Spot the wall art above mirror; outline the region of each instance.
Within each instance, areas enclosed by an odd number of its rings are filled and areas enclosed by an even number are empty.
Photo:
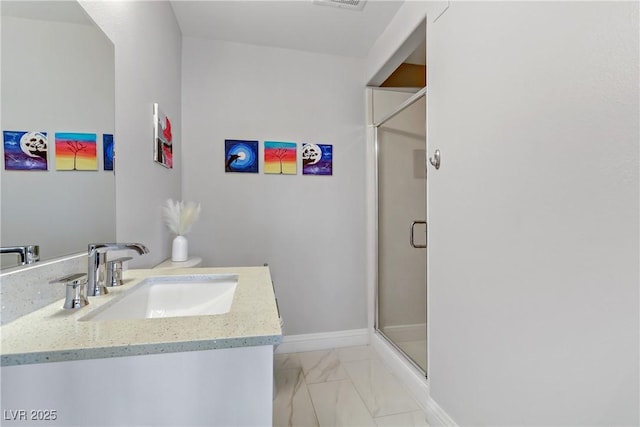
[[[0,144],[5,165],[0,169],[1,203],[0,245],[4,247],[18,245],[39,245],[41,261],[83,251],[89,243],[115,240],[115,181],[113,159],[115,89],[114,84],[114,48],[112,43],[90,18],[80,4],[74,1],[4,1],[0,3],[1,27],[1,130],[12,132],[34,132],[47,137],[46,148],[40,144],[37,155],[47,161],[39,161],[39,170],[7,170],[5,144]],[[95,147],[90,147],[98,166],[85,167],[86,171],[78,172],[80,163],[66,171],[56,165],[56,136],[65,135],[95,135]],[[2,268],[15,266],[18,258],[12,254],[4,254],[0,258]],[[26,154],[29,148],[22,146],[19,151]]]

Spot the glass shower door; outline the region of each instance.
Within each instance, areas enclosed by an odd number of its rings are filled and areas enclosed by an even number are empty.
[[[427,362],[427,281],[426,216],[426,100],[424,95],[409,105],[399,109],[397,113],[377,126],[376,136],[377,154],[378,272],[377,310],[376,329],[426,374]]]

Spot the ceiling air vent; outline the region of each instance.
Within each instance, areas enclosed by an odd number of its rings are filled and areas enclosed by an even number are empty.
[[[313,4],[335,7],[339,8],[352,10],[361,11],[364,7],[366,0],[313,0]]]

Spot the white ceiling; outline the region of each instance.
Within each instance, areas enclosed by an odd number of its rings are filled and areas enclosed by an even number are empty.
[[[76,1],[54,1],[50,0],[32,1],[16,0],[18,1],[0,0],[0,7],[2,16],[9,16],[30,19],[66,22],[91,25],[94,23],[84,10]]]
[[[391,20],[404,0],[369,0],[362,11],[357,11],[314,4],[313,0],[211,0],[207,1],[173,0],[171,3],[184,37],[196,37],[285,48],[345,56],[364,57]]]

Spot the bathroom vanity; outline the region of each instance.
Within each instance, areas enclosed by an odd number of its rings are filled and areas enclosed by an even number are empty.
[[[282,334],[268,267],[243,267],[239,268],[195,268],[171,270],[130,270],[124,273],[124,285],[109,289],[109,295],[91,298],[88,306],[75,310],[62,310],[63,300],[46,306],[1,327],[2,425],[99,425],[110,426],[133,425],[175,426],[206,425],[270,425],[272,421],[273,367],[273,346],[281,342]],[[176,317],[115,316],[106,320],[95,314],[107,312],[148,282],[161,275],[169,283],[175,278],[195,275],[237,278],[229,311],[221,314],[182,313]]]

